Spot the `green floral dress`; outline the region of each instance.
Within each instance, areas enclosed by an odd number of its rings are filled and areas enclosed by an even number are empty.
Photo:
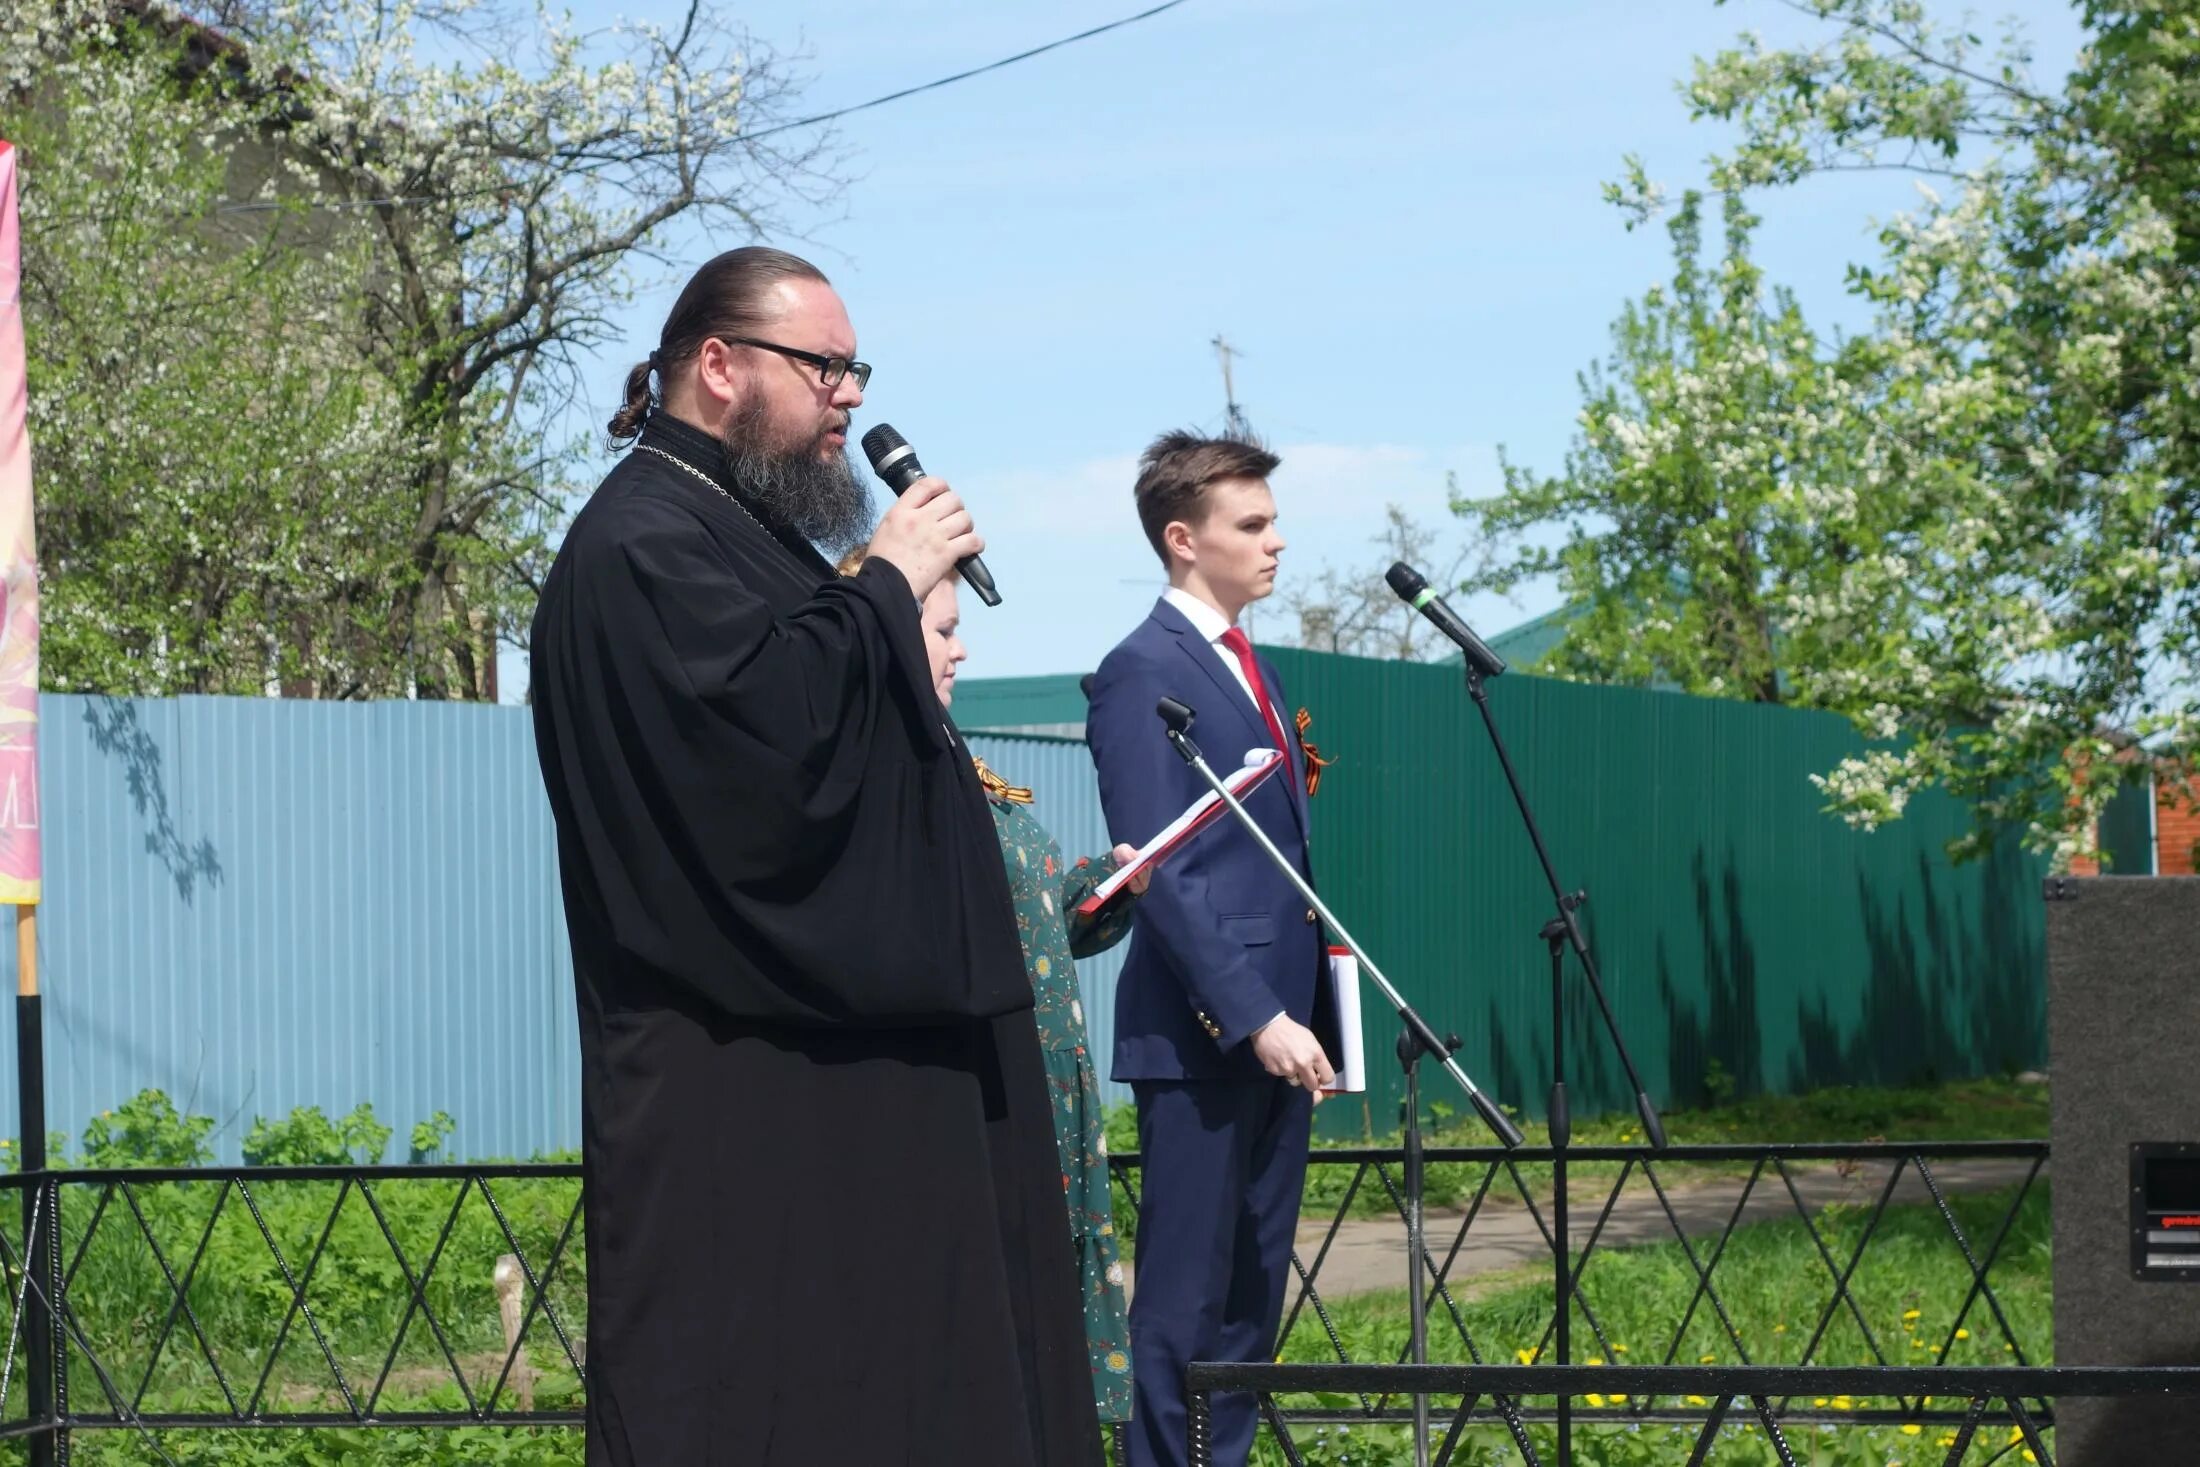
[[[1095,1069],[1089,1052],[1073,958],[1093,955],[1119,942],[1131,929],[1131,903],[1127,898],[1096,918],[1078,918],[1074,908],[1114,867],[1112,856],[1065,862],[1057,845],[1026,805],[992,794],[989,798],[1010,883],[1027,969],[1035,990],[1037,1021],[1052,1098],[1054,1126],[1078,1261],[1098,1415],[1104,1423],[1130,1419],[1132,1395],[1123,1272],[1112,1222],[1106,1148]]]

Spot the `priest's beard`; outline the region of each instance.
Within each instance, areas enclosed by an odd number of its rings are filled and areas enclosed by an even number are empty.
[[[760,394],[728,419],[721,435],[728,468],[745,495],[772,518],[806,537],[827,560],[834,560],[868,542],[875,524],[870,492],[845,448],[839,455],[821,456],[826,434],[846,429],[848,418],[843,413],[795,445],[770,431]]]

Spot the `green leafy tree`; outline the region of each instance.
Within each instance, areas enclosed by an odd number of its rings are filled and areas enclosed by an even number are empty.
[[[0,126],[24,141],[26,300],[34,369],[31,408],[53,612],[47,661],[53,686],[120,692],[283,690],[317,696],[493,697],[497,646],[520,637],[586,442],[552,431],[576,391],[575,370],[676,220],[740,238],[767,228],[779,206],[832,193],[816,130],[766,135],[782,90],[769,51],[720,27],[698,2],[676,30],[623,22],[583,36],[566,17],[509,0],[219,0],[197,10],[205,29],[157,6],[54,0],[0,16]]]
[[[1666,682],[1693,693],[1770,702],[1813,701],[1783,665],[1794,655],[1781,630],[1787,603],[1839,578],[1854,549],[1824,543],[1828,485],[1848,485],[1856,425],[1840,408],[1851,393],[1786,292],[1768,292],[1747,248],[1755,220],[1735,194],[1724,198],[1725,246],[1718,260],[1705,261],[1701,197],[1690,194],[1670,222],[1676,265],[1671,283],[1628,305],[1614,328],[1609,362],[1585,375],[1578,436],[1561,475],[1543,476],[1507,460],[1503,493],[1458,508],[1504,552],[1468,581],[1470,588],[1510,592],[1530,578],[1552,577],[1577,611],[1543,670],[1583,679],[1625,683]],[[1558,544],[1532,534],[1554,524],[1564,528]],[[1866,507],[1845,502],[1840,508],[1862,517]]]
[[[43,585],[42,674],[47,686],[66,691],[262,693],[283,685],[386,686],[340,587],[385,579],[402,523],[396,494],[410,457],[391,396],[359,368],[357,328],[366,260],[355,242],[333,239],[308,249],[295,238],[296,206],[217,222],[242,150],[254,145],[253,107],[234,99],[230,77],[193,60],[178,32],[139,18],[98,25],[72,7],[21,6],[0,22],[6,131],[23,151],[24,293]]]
[[[1851,287],[1872,306],[1871,329],[1850,342],[1813,344],[1807,390],[1786,396],[1744,370],[1708,402],[1655,393],[1655,350],[1630,353],[1629,320],[1620,326],[1627,392],[1593,407],[1567,477],[1577,497],[1547,496],[1548,518],[1581,523],[1558,568],[1590,597],[1587,650],[1565,654],[1579,671],[1600,671],[1597,637],[1638,618],[1648,642],[1665,619],[1690,627],[1711,652],[1659,645],[1659,666],[1699,691],[1780,698],[1841,711],[1884,744],[1821,777],[1832,808],[1865,827],[1897,816],[1916,789],[1937,784],[1974,802],[1981,819],[1963,854],[2013,825],[2064,860],[2083,852],[2116,781],[2144,767],[2124,756],[2136,744],[2176,757],[2200,730],[2200,187],[2200,25],[2188,5],[2086,3],[2090,43],[2061,88],[2038,86],[2016,37],[1990,52],[1975,35],[1939,24],[1916,0],[1795,0],[1831,32],[1822,45],[1775,51],[1752,39],[1699,63],[1683,92],[1695,115],[1734,125],[1739,143],[1711,161],[1715,187],[1741,195],[1848,169],[1907,169],[1921,174],[1922,205],[1883,227],[1878,259],[1851,269]],[[1722,482],[1765,553],[1718,562],[1702,546],[1711,494],[1701,479],[1637,478],[1600,505],[1616,445],[1693,458],[1704,430],[1741,457],[1777,452]],[[1628,553],[1659,534],[1676,543],[1670,603]],[[1644,219],[1661,201],[1643,166],[1632,159],[1615,199]],[[1708,360],[1731,370],[1754,354],[1729,310]],[[1640,510],[1644,528],[1608,538],[1587,517]],[[1704,342],[1692,335],[1674,354],[1674,371],[1702,376]],[[1644,676],[1648,656],[1614,664],[1621,676]],[[1658,482],[1684,486],[1674,503],[1653,503]],[[1621,408],[1619,428],[1596,420],[1597,406]],[[1744,616],[1763,609],[1749,656]],[[1670,320],[1648,302],[1636,314],[1661,327]],[[1785,377],[1806,367],[1800,337]],[[1535,524],[1526,501],[1511,523]]]

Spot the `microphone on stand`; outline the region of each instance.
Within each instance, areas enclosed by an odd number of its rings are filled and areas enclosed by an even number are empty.
[[[874,471],[897,497],[926,474],[913,449],[902,436],[888,424],[880,423],[862,436],[862,446]],[[957,568],[963,579],[987,606],[998,606],[1002,599],[981,557],[974,555],[958,561]]]
[[[1460,648],[1470,664],[1481,677],[1495,677],[1506,671],[1506,665],[1434,591],[1419,572],[1402,562],[1393,564],[1385,574],[1386,582],[1399,597],[1420,612],[1448,639]]]

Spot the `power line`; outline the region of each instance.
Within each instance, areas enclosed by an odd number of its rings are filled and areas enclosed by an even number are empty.
[[[748,143],[789,130],[814,126],[984,75],[1036,57],[1152,18],[1188,2],[1184,0],[1166,0],[1147,9],[964,71],[877,97],[857,104],[733,136],[727,143]],[[306,208],[339,210],[445,202],[439,196],[404,196],[307,204]],[[225,202],[216,207],[216,213],[262,212],[297,206],[272,201]]]
[[[1184,4],[1187,0],[1167,0],[1151,8],[968,70],[847,107],[767,128],[754,133],[739,134],[731,141],[746,142],[787,130],[820,124],[969,79],[1146,20]]]

